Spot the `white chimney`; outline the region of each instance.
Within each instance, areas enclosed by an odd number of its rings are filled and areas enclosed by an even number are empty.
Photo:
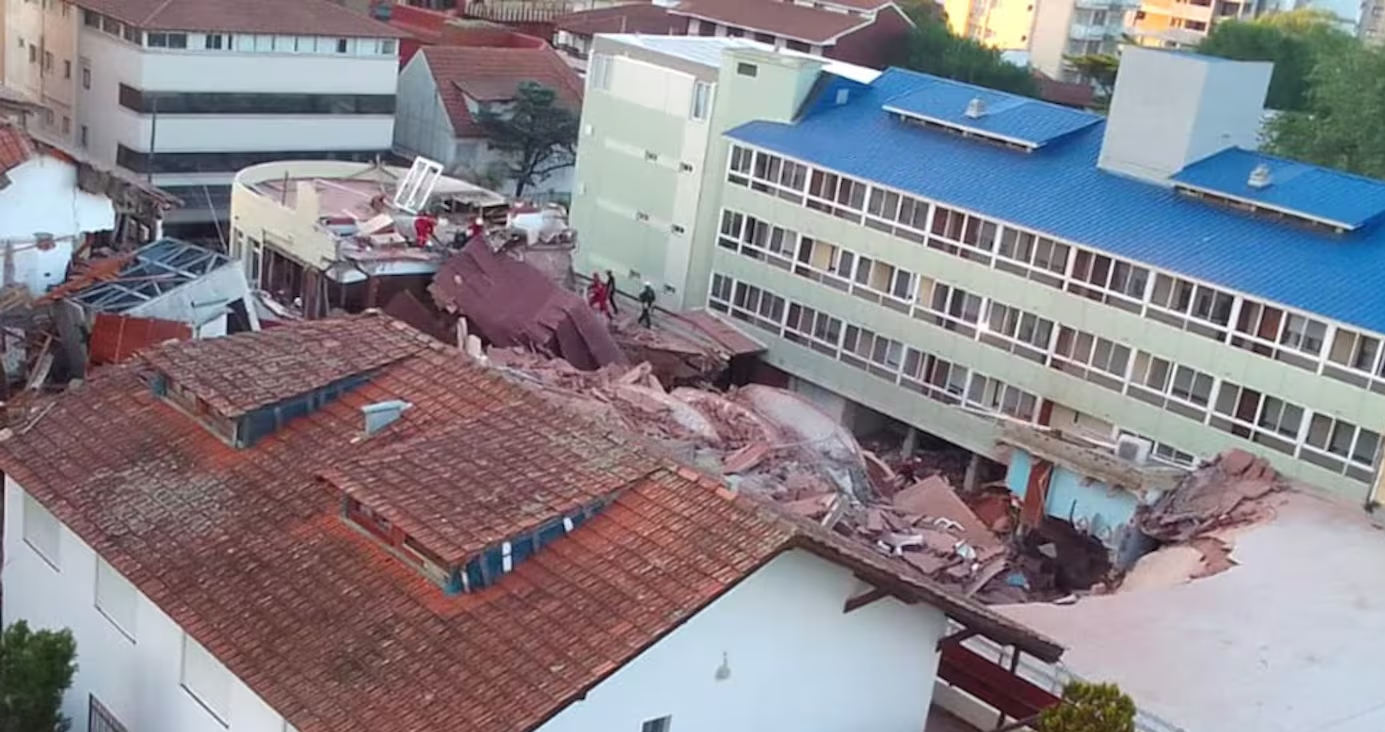
[[[985,115],[985,103],[981,98],[975,97],[969,101],[964,113],[967,118],[974,119],[978,119]]]
[[[1259,142],[1263,117],[1263,105],[1273,68],[1272,63],[1233,61],[1189,53],[1128,46],[1123,50],[1098,166],[1116,174],[1163,182],[1187,165],[1230,147],[1255,149]]]
[[[1249,175],[1248,186],[1257,190],[1269,187],[1272,183],[1272,172],[1267,164],[1261,163],[1255,167]]]
[[[402,417],[403,412],[412,407],[410,403],[399,400],[391,400],[363,406],[362,411],[365,423],[364,430],[366,437],[375,435]]]

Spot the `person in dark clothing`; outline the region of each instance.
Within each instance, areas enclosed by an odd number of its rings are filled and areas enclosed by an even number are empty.
[[[617,290],[615,278],[611,270],[605,271],[605,282],[607,299],[611,310],[614,315],[619,315],[619,311],[617,301]]]
[[[641,305],[641,312],[639,318],[639,323],[647,328],[652,327],[652,311],[657,299],[657,294],[651,284],[646,282],[638,298]]]

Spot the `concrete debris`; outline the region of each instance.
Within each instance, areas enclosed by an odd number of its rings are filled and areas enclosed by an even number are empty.
[[[1173,491],[1163,496],[1138,517],[1140,529],[1147,535],[1166,543],[1187,541],[1217,528],[1254,522],[1266,515],[1267,509],[1262,499],[1272,493],[1286,489],[1288,485],[1265,460],[1237,448],[1225,452],[1207,464],[1188,474]]]

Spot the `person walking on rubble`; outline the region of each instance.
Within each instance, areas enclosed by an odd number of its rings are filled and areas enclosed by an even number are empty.
[[[650,282],[645,282],[643,288],[638,297],[641,307],[641,311],[638,322],[646,328],[652,328],[652,312],[657,300],[657,294],[652,286]]]
[[[587,290],[588,304],[607,318],[611,319],[611,313],[609,307],[609,297],[606,286],[601,277],[599,272],[593,272]]]
[[[605,285],[608,304],[613,315],[618,316],[619,311],[617,300],[618,293],[614,276],[611,270],[605,271]]]

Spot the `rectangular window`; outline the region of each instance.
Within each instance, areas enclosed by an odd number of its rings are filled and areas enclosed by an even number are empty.
[[[229,707],[231,688],[231,674],[220,662],[192,638],[185,633],[183,637],[181,686],[223,725],[229,725]]]
[[[349,52],[349,40],[344,38],[342,39],[337,39],[335,52],[339,54],[345,54]]]
[[[25,492],[22,504],[23,540],[55,569],[60,566],[60,544],[61,526],[58,520],[31,496]]]
[[[147,45],[152,48],[160,48],[183,49],[187,48],[187,34],[183,33],[151,32],[146,35],[147,41]]]
[[[710,118],[712,99],[712,84],[698,80],[694,85],[692,96],[690,118],[697,121],[706,121]]]
[[[99,29],[101,25],[101,16],[95,12],[84,8],[82,11],[82,15],[83,25],[90,28],[95,28]]]
[[[645,721],[642,725],[641,732],[670,732],[671,726],[671,715]]]
[[[1327,327],[1325,323],[1299,315],[1290,313],[1286,319],[1284,329],[1279,343],[1307,354],[1316,356],[1321,353],[1326,337]]]
[[[72,64],[70,60],[64,60],[64,79],[70,79],[71,77]]]
[[[737,72],[739,75],[753,78],[758,75],[758,69],[756,65],[748,63],[742,62],[737,64]]]
[[[591,57],[588,72],[591,89],[610,91],[612,58],[604,54],[596,54]]]
[[[79,143],[82,148],[87,148],[89,144],[89,131],[87,125],[81,125],[79,135]]]
[[[83,88],[88,90],[91,89],[91,71],[89,67],[84,66],[81,70],[81,80]]]
[[[133,585],[98,555],[96,559],[95,607],[128,638],[134,641],[136,630],[136,616],[138,600],[138,594]]]
[[[126,25],[123,34],[123,38],[127,41],[136,45],[143,45],[143,32],[139,29],[132,26]]]
[[[230,44],[227,42],[227,38],[221,34],[207,34],[204,38],[204,48],[208,50],[220,50],[229,48]]]
[[[89,715],[88,732],[128,732],[125,728],[116,718],[94,695],[89,695]]]

